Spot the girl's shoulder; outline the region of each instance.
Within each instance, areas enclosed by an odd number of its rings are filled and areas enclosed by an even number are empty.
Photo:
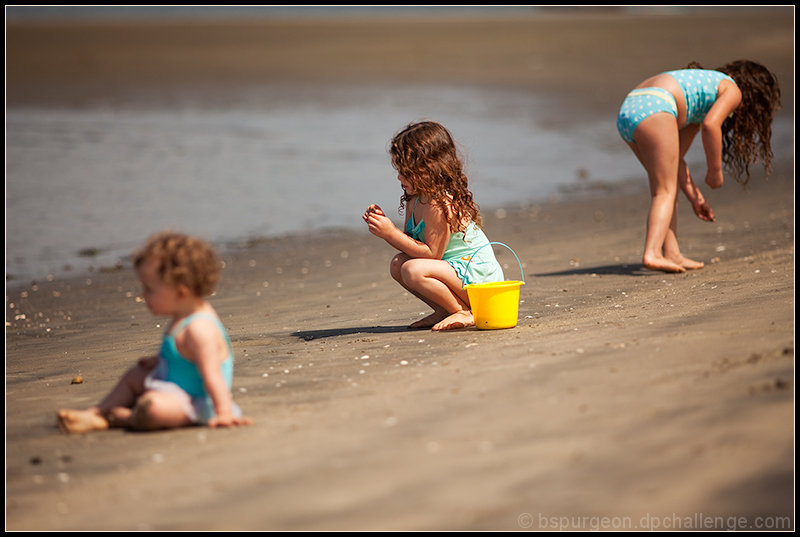
[[[198,356],[210,349],[224,348],[223,344],[227,339],[227,334],[221,321],[213,308],[191,314],[183,319],[175,332],[175,340],[180,352],[188,358]]]
[[[446,196],[440,198],[424,197],[420,195],[418,198],[418,206],[427,213],[447,215],[452,209],[452,197]]]
[[[182,333],[191,334],[196,334],[205,332],[212,328],[222,327],[222,323],[215,311],[207,302],[203,308],[176,321],[172,330],[174,334]]]

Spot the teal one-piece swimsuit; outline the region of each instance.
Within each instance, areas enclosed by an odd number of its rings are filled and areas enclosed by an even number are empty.
[[[164,334],[158,364],[148,377],[145,383],[146,389],[165,391],[169,392],[182,400],[184,411],[194,423],[205,423],[216,414],[213,401],[205,388],[203,378],[196,365],[181,355],[176,346],[175,337],[193,321],[199,317],[208,319],[215,323],[227,341],[230,353],[221,365],[221,372],[228,390],[232,387],[234,355],[229,337],[223,325],[215,316],[204,313],[198,313],[186,317]],[[234,403],[233,408],[234,416],[241,416],[241,409]]]
[[[465,286],[469,284],[503,281],[504,275],[501,267],[495,256],[489,241],[485,234],[474,222],[470,222],[464,231],[451,233],[448,244],[442,258],[454,268]],[[405,226],[405,233],[417,241],[424,242],[425,226],[424,219],[415,224],[413,208]]]

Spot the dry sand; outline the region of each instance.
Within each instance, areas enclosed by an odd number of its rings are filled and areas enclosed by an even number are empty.
[[[488,237],[513,245],[525,267],[518,324],[509,330],[436,333],[404,329],[426,309],[391,281],[387,268],[393,250],[364,231],[262,240],[223,247],[227,270],[213,302],[229,329],[236,351],[235,398],[257,424],[236,430],[190,429],[143,434],[120,431],[62,436],[53,421],[57,408],[87,406],[98,400],[137,357],[156,351],[164,322],[145,311],[132,270],[97,270],[86,277],[6,284],[6,530],[349,530],[794,529],[794,155],[780,154],[769,182],[758,175],[746,192],[731,179],[722,190],[706,193],[718,217],[714,224],[699,222],[684,203],[680,210],[680,236],[685,253],[708,263],[702,270],[674,276],[641,269],[640,260],[648,195],[641,190],[534,203],[523,210],[489,211],[485,216]],[[178,26],[140,42],[154,25],[49,29],[56,51],[14,48],[41,28],[8,28],[9,102],[52,102],[53,95],[32,89],[62,85],[60,97],[79,100],[101,85],[122,87],[170,70],[170,60],[183,65],[187,80],[201,81],[180,46],[191,42],[213,66],[228,65],[235,82],[287,81],[328,82],[338,79],[452,80],[553,90],[566,103],[613,119],[621,94],[643,76],[696,59],[709,66],[740,57],[758,58],[778,72],[784,91],[785,113],[793,114],[793,6],[744,14],[724,9],[690,17],[572,13],[508,20],[290,22],[286,24]],[[255,52],[268,43],[262,58],[270,77],[247,81]],[[497,250],[511,277],[518,272],[513,255]],[[146,65],[135,58],[150,47],[160,54]],[[55,56],[66,63],[64,72],[46,69]]]

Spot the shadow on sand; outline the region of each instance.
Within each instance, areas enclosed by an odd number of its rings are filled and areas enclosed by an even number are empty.
[[[576,268],[555,272],[533,274],[537,277],[567,276],[571,275],[612,275],[635,276],[646,276],[664,274],[661,272],[647,269],[641,264],[615,264],[596,267]]]
[[[308,341],[323,338],[342,336],[347,335],[397,333],[409,331],[416,331],[405,326],[373,326],[340,328],[334,328],[326,329],[297,331],[292,333],[292,336]]]

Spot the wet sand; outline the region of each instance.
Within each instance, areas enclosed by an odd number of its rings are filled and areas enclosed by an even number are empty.
[[[525,269],[518,325],[509,330],[409,331],[405,327],[426,309],[403,291],[387,275],[393,250],[367,233],[334,232],[220,245],[226,264],[221,286],[212,300],[230,332],[236,352],[235,399],[257,423],[237,430],[190,429],[142,434],[118,431],[64,437],[54,425],[57,408],[87,406],[101,398],[136,357],[156,352],[164,321],[147,313],[131,269],[98,268],[86,277],[6,284],[6,530],[367,530],[794,529],[794,155],[776,154],[776,171],[766,182],[758,173],[746,191],[730,177],[721,191],[704,190],[718,217],[714,224],[698,221],[684,202],[679,211],[679,234],[684,253],[707,264],[702,270],[674,276],[642,269],[640,260],[649,195],[642,189],[609,189],[587,182],[586,192],[485,214],[487,236],[513,246]],[[779,73],[784,93],[784,113],[793,114],[793,8],[748,13],[666,16],[555,15],[507,20],[300,22],[270,25],[251,34],[234,25],[171,27],[169,39],[219,51],[202,55],[214,65],[226,65],[226,41],[241,54],[229,70],[231,83],[334,82],[339,78],[481,83],[546,89],[577,115],[554,114],[554,121],[580,121],[579,111],[613,117],[622,94],[642,76],[696,59],[709,66],[742,56],[759,59]],[[122,86],[146,87],[175,60],[186,77],[166,84],[212,83],[182,60],[180,46],[139,65],[131,52],[153,25],[119,27],[84,27],[80,33],[94,59],[57,46],[65,71],[46,69],[51,57],[29,49],[25,69],[13,61],[17,34],[9,31],[9,102],[57,102],[49,92],[17,91],[60,83],[76,105],[111,96],[131,99]],[[252,80],[255,44],[270,37],[281,51],[257,56],[269,77]],[[514,257],[497,249],[509,277],[519,277]],[[71,26],[50,34],[72,44]],[[636,36],[650,36],[652,47],[645,51]],[[598,85],[598,72],[618,74]]]

